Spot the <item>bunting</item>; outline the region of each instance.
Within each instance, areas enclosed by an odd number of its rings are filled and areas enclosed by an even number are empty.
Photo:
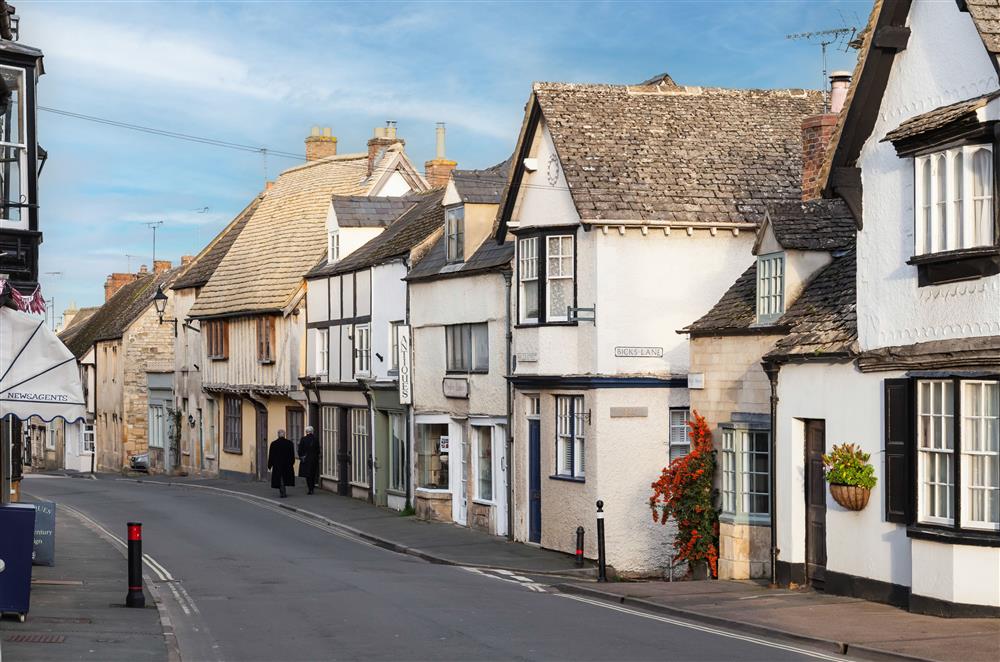
[[[0,298],[7,292],[17,309],[23,312],[37,314],[42,314],[46,310],[44,297],[42,296],[40,285],[37,285],[31,295],[24,295],[7,280],[0,280]]]

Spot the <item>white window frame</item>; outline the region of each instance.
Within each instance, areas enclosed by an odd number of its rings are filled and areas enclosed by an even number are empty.
[[[468,373],[487,374],[489,370],[489,326],[487,322],[448,325],[445,327],[446,345],[446,373]],[[485,337],[485,353],[477,350],[477,338]]]
[[[723,425],[721,465],[722,477],[722,505],[721,514],[731,520],[755,522],[770,522],[770,491],[773,487],[773,481],[770,475],[770,431],[763,428],[745,427],[728,423]],[[766,479],[766,491],[760,492],[753,489],[753,476],[764,475]],[[753,471],[755,455],[762,455],[767,459],[765,472]],[[752,508],[754,496],[764,496],[764,511],[756,511]],[[754,450],[751,442],[762,435],[764,442],[764,453]]]
[[[406,425],[403,413],[397,412],[388,413],[389,425],[388,429],[389,435],[390,470],[388,490],[401,493],[406,493],[406,480],[408,465],[406,449]]]
[[[677,457],[681,457],[688,454],[690,450],[691,443],[688,423],[690,419],[690,412],[689,408],[682,408],[678,407],[669,409],[669,428],[668,432],[669,458],[671,461]],[[675,448],[679,452],[675,456]]]
[[[351,447],[351,484],[360,487],[369,488],[368,471],[368,444],[369,410],[365,408],[349,408]]]
[[[445,230],[446,262],[451,263],[460,262],[464,261],[464,205],[461,205],[445,208]]]
[[[759,323],[772,322],[785,313],[785,253],[778,252],[759,256],[757,262],[757,286],[756,290],[757,316]]]
[[[405,322],[401,320],[389,322],[389,368],[390,372],[397,373],[399,368],[399,329]]]
[[[315,356],[316,360],[315,373],[318,376],[327,376],[329,369],[329,328],[316,329],[316,349]]]
[[[148,448],[165,448],[165,440],[166,432],[165,428],[166,420],[166,407],[162,404],[149,403],[148,433]]]
[[[991,511],[990,492],[1000,492],[1000,401],[1000,383],[996,380],[962,380],[960,384],[961,390],[961,427],[959,445],[961,449],[961,493],[961,523],[963,528],[992,531],[1000,530],[1000,512],[990,512],[991,518],[986,520],[972,520],[973,493],[977,491],[985,492],[985,510]],[[974,484],[988,481],[985,475],[992,468],[992,485]],[[974,399],[971,389],[979,388],[979,393]],[[994,509],[1000,503],[1000,496],[996,496],[997,501],[992,503]],[[985,464],[985,470],[977,470],[976,464]],[[975,447],[976,441],[982,442]],[[992,390],[992,399],[988,394]]]
[[[585,476],[585,456],[586,448],[585,439],[586,415],[584,395],[556,395],[556,470],[558,476],[583,480]]]
[[[575,302],[575,238],[573,234],[545,235],[546,256],[545,275],[546,280],[545,293],[546,322],[563,322],[569,320],[569,310],[558,313],[553,311],[551,293],[553,282],[562,280],[569,282],[570,291],[569,298],[570,308]],[[551,267],[554,259],[559,266],[558,272]],[[555,253],[552,248],[554,240],[558,249]],[[563,252],[564,244],[568,244],[568,252]],[[568,274],[565,264],[568,260]]]
[[[954,525],[955,441],[953,436],[954,426],[954,386],[952,380],[917,380],[917,459],[918,471],[917,498],[919,523]],[[928,493],[933,500],[942,489],[944,494],[944,515],[939,514],[938,508],[930,509],[928,501]],[[928,465],[933,463],[935,470],[941,462],[945,463],[946,480],[942,481],[937,471],[929,472]],[[940,407],[936,406],[938,400],[935,392],[940,394]]]
[[[949,251],[995,245],[994,215],[995,195],[993,188],[993,147],[989,144],[975,144],[929,153],[914,158],[914,221],[915,255],[926,255]],[[986,192],[975,196],[977,155],[980,151],[987,154]],[[976,228],[975,210],[977,206],[984,207],[981,224]],[[929,173],[930,187],[926,180]]]
[[[494,470],[494,462],[496,446],[493,433],[494,427],[490,425],[472,425],[474,447],[473,454],[473,471],[475,487],[475,500],[490,504],[494,503],[496,494],[496,476]],[[482,472],[484,468],[488,470],[490,493],[484,494],[482,488]],[[481,456],[484,443],[488,444],[490,450],[487,467],[484,462]]]
[[[321,405],[320,410],[321,421],[320,426],[322,466],[321,477],[338,480],[338,460],[337,460],[339,437],[340,407],[330,405]]]
[[[524,323],[537,323],[540,319],[540,303],[538,280],[538,273],[539,247],[542,237],[536,236],[518,239],[518,257],[519,299],[519,322]],[[529,288],[533,289],[535,294],[536,312],[535,316],[527,316],[525,309],[525,302]]]
[[[9,141],[0,136],[0,147],[15,149],[17,153],[18,181],[19,187],[16,200],[4,201],[14,203],[26,202],[30,204],[35,201],[30,199],[28,185],[29,177],[27,157],[27,129],[26,114],[27,110],[26,87],[27,82],[25,69],[0,64],[0,71],[4,70],[16,73],[18,84],[16,92],[17,100],[17,142]],[[0,218],[0,225],[6,224],[11,228],[28,230],[30,219],[26,207],[16,207],[17,213],[17,218]]]
[[[338,261],[340,258],[340,234],[339,230],[333,230],[328,233],[328,263],[332,263]]]
[[[354,326],[353,331],[354,361],[354,376],[371,376],[371,369],[370,324],[360,324]]]
[[[47,426],[46,431],[46,440],[45,442],[46,450],[56,450],[56,432],[53,421],[52,425]]]
[[[95,428],[94,424],[88,424],[83,425],[81,440],[80,454],[94,454],[96,445]]]

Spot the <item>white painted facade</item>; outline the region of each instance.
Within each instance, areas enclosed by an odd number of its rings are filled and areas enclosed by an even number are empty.
[[[862,149],[858,160],[863,182],[864,226],[858,235],[857,310],[860,351],[940,340],[1000,335],[1000,275],[946,284],[918,286],[917,267],[905,264],[915,253],[914,157],[900,157],[884,136],[908,118],[998,89],[997,74],[969,14],[958,10],[956,3],[914,0],[907,24],[912,32],[905,50],[896,54],[873,132]],[[887,476],[885,467],[886,411],[885,380],[911,376],[901,369],[861,373],[853,363],[782,365],[778,382],[777,477],[779,561],[800,565],[807,559],[804,466],[805,420],[825,420],[826,447],[853,442],[870,454],[878,481],[867,507],[857,513],[843,509],[826,493],[826,571],[904,588],[908,592],[911,609],[917,599],[977,608],[1000,608],[1000,546],[909,535],[907,525],[886,521]],[[960,375],[961,371],[938,369],[938,376]],[[995,113],[993,101],[979,116]],[[918,513],[923,497],[918,489]],[[922,527],[919,514],[914,529]]]

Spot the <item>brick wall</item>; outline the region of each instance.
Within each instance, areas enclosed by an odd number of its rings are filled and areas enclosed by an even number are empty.
[[[803,149],[802,190],[802,197],[803,201],[820,198],[822,182],[818,179],[825,160],[827,148],[836,125],[838,116],[834,114],[821,114],[804,119],[801,125]]]

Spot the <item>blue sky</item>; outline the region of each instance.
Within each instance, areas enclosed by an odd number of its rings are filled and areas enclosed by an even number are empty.
[[[23,42],[44,49],[46,73],[39,84],[41,106],[300,154],[311,125],[332,126],[341,152],[362,151],[374,127],[394,118],[410,155],[418,165],[433,156],[435,121],[448,123],[448,156],[466,168],[486,167],[506,158],[512,150],[532,81],[635,83],[665,70],[680,84],[731,87],[820,87],[821,52],[818,43],[786,40],[785,34],[864,25],[871,0],[841,1],[465,3],[187,2],[21,2],[17,3]],[[114,128],[39,111],[39,140],[50,155],[41,179],[42,287],[59,314],[71,300],[82,306],[102,303],[105,275],[151,261],[152,233],[145,222],[165,220],[157,235],[157,258],[177,262],[181,254],[196,254],[263,186],[266,166],[260,156]],[[854,52],[830,52],[830,69],[853,69]],[[266,161],[269,178],[296,162],[273,156]]]

